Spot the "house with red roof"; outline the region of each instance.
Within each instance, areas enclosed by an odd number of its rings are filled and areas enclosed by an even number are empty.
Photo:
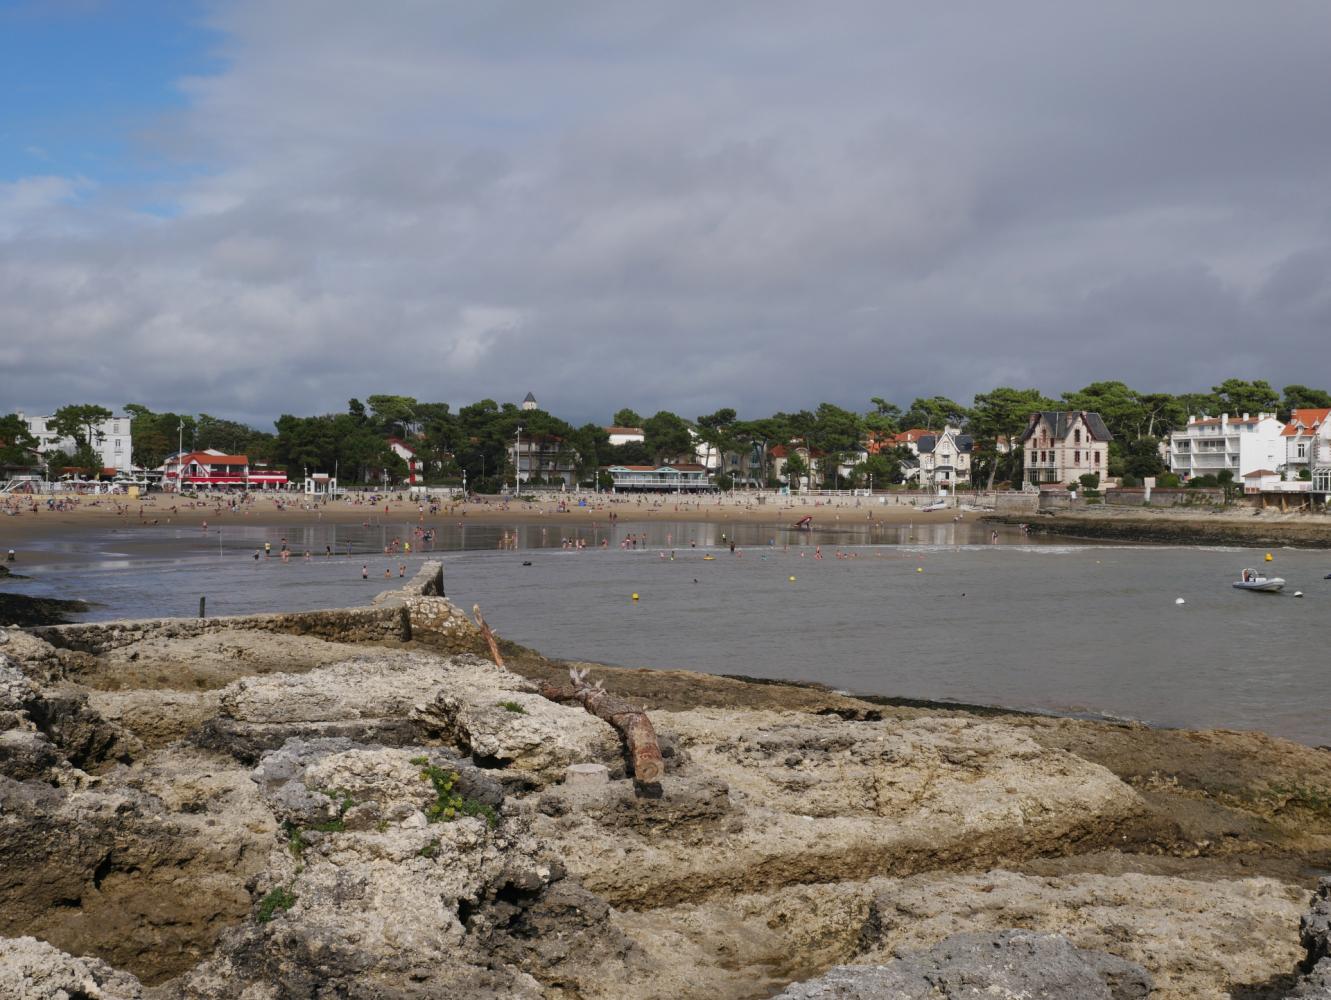
[[[416,450],[400,438],[390,437],[386,440],[391,450],[406,463],[408,471],[406,481],[409,485],[414,485],[423,481],[423,473],[424,463],[417,455]],[[383,477],[385,482],[389,481],[388,472],[384,470]]]
[[[247,455],[228,454],[215,449],[205,449],[169,456],[163,466],[163,484],[166,488],[183,490],[218,489],[256,489],[269,490],[286,488],[289,480],[285,473],[260,465],[252,467]]]
[[[1331,408],[1298,408],[1293,410],[1281,433],[1284,445],[1284,465],[1287,479],[1301,478],[1302,473],[1307,472],[1311,475],[1314,466],[1331,467]]]

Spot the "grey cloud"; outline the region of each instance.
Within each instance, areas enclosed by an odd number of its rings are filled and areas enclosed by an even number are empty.
[[[180,82],[190,105],[151,128],[150,149],[200,169],[185,180],[129,192],[66,177],[0,188],[0,407],[48,408],[75,399],[138,400],[267,422],[280,413],[340,409],[349,396],[389,390],[463,403],[484,396],[517,401],[530,388],[547,407],[575,420],[605,420],[620,405],[697,414],[730,404],[751,415],[833,401],[864,408],[869,396],[970,395],[1004,382],[1059,391],[1107,377],[1169,391],[1208,386],[1229,375],[1311,383],[1330,311],[1331,179],[1329,8],[1306,1],[1266,7],[1198,0],[1161,5],[840,3],[640,4],[245,2],[213,8],[224,69]],[[170,219],[135,214],[134,203],[177,203]]]

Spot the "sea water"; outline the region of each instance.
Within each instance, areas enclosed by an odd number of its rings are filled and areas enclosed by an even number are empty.
[[[809,534],[752,525],[623,522],[613,527],[475,524],[438,529],[433,544],[412,537],[410,524],[292,529],[231,527],[205,535],[197,529],[97,533],[61,542],[61,560],[44,565],[41,548],[23,554],[34,578],[21,592],[97,601],[89,618],[191,615],[204,595],[210,615],[353,605],[410,576],[425,558],[443,558],[448,596],[467,610],[476,602],[501,635],[554,657],[820,682],[847,691],[1139,720],[1169,726],[1257,729],[1313,744],[1331,743],[1324,631],[1331,607],[1331,552],[1279,550],[1264,564],[1264,550],[1046,543],[1007,530],[993,543],[987,527],[969,523],[886,527],[848,524]],[[1247,594],[1229,586],[1243,567],[1259,565],[1288,579],[1284,595]],[[414,543],[410,557],[381,551],[394,536]],[[498,549],[509,531],[517,536],[517,550]],[[588,549],[565,549],[565,540],[582,536]],[[293,553],[287,563],[277,557],[283,536]],[[267,539],[274,555],[253,557]]]

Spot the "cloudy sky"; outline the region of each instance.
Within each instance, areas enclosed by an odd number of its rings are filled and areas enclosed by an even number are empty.
[[[971,395],[1002,383],[1057,392],[1112,377],[1149,390],[1205,389],[1228,375],[1331,386],[1331,6],[1321,0],[1121,2],[717,2],[356,0],[0,0],[0,413],[86,401],[210,412],[267,426],[278,413],[342,410],[348,397],[388,391],[457,403],[535,393],[545,408],[575,421],[606,420],[620,406],[694,416],[728,404],[750,417],[828,400],[863,410],[871,396]]]

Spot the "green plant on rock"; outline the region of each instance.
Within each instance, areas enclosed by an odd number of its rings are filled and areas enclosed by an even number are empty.
[[[419,856],[429,859],[436,857],[439,850],[439,843],[438,839],[433,839],[422,847],[418,852]]]
[[[499,701],[500,706],[509,712],[517,714],[526,714],[526,709],[518,702],[511,700]]]
[[[287,836],[288,848],[293,857],[299,861],[303,858],[303,853],[308,845],[304,838],[304,829],[288,820],[284,822],[283,829]]]
[[[336,818],[320,823],[310,825],[309,830],[323,832],[344,832],[346,828],[343,818],[347,812],[356,804],[350,793],[344,789],[319,789],[320,793],[331,799],[337,804],[338,814]]]
[[[256,917],[257,923],[264,924],[272,920],[277,913],[289,910],[297,902],[297,897],[286,887],[278,886],[268,892],[260,902]]]
[[[411,759],[411,763],[422,768],[420,775],[422,779],[430,782],[435,792],[435,800],[426,809],[427,820],[431,823],[452,821],[460,817],[483,817],[491,828],[498,826],[498,816],[492,807],[475,799],[465,796],[454,790],[459,777],[458,773],[429,764],[428,757],[420,756]]]

